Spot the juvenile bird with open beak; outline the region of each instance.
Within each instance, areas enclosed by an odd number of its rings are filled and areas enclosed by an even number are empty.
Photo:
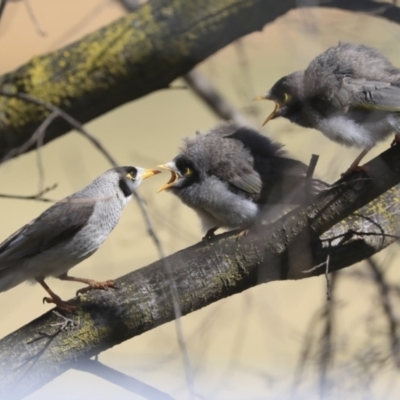
[[[269,121],[278,117],[283,117],[298,125],[318,130],[332,140],[347,146],[354,146],[363,150],[345,173],[358,170],[360,161],[376,143],[395,133],[394,144],[400,141],[400,70],[393,66],[390,61],[376,50],[366,46],[346,43],[330,48],[313,60],[305,70],[297,71],[278,80],[264,96],[258,96],[256,100],[265,99],[275,101],[275,109],[267,118],[263,125]]]
[[[298,161],[285,157],[281,146],[251,128],[240,126],[234,123],[227,123],[218,126],[207,133],[184,139],[184,144],[179,155],[169,162],[159,166],[171,171],[171,179],[158,190],[168,190],[180,198],[182,202],[193,209],[199,216],[207,239],[219,228],[233,229],[238,228],[246,229],[252,225],[265,208],[280,205],[294,206],[303,203],[306,197],[305,182],[307,166]],[[311,186],[311,194],[315,194],[327,185],[320,181],[313,180]]]
[[[59,308],[66,311],[72,311],[76,307],[64,301],[50,289],[44,279],[48,277],[56,277],[61,280],[85,283],[87,287],[77,291],[77,295],[93,289],[102,289],[115,288],[115,283],[111,280],[100,282],[90,279],[69,276],[68,271],[73,267],[96,252],[118,223],[123,210],[142,181],[160,172],[156,170],[146,170],[142,168],[129,166],[110,169],[101,175],[83,189],[54,204],[35,219],[21,228],[0,244],[0,293],[8,290],[25,281],[31,281],[40,283],[50,297],[44,297],[43,302],[53,303]]]

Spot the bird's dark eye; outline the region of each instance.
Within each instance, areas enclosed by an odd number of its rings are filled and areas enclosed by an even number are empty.
[[[192,175],[193,174],[193,170],[189,167],[186,167],[183,173],[183,176],[188,177]]]

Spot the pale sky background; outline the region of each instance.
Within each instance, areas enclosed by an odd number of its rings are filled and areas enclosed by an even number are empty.
[[[194,372],[196,392],[210,399],[285,399],[293,379],[304,334],[314,313],[326,304],[326,282],[322,277],[299,281],[269,283],[224,300],[184,317],[182,323]],[[222,50],[200,65],[200,70],[209,77],[230,101],[243,111],[255,106],[259,115],[251,121],[258,127],[272,108],[272,104],[251,102],[252,98],[262,93],[283,75],[306,67],[313,57],[341,40],[362,43],[378,48],[400,67],[399,39],[400,27],[379,18],[333,10],[314,9],[291,12],[258,32],[243,38],[238,46],[232,45]],[[182,137],[213,127],[219,120],[188,90],[162,90],[123,106],[87,124],[87,129],[100,139],[121,164],[151,167],[170,160],[176,155]],[[115,1],[95,0],[29,0],[45,37],[39,36],[29,17],[23,1],[9,3],[0,22],[0,74],[11,71],[34,56],[55,50],[122,16],[125,12]],[[100,361],[180,399],[189,399],[181,355],[178,348],[174,323],[169,323],[102,353]],[[340,350],[339,365],[332,375],[353,398],[363,398],[367,383],[350,368],[356,361],[346,363],[346,355],[361,354],[364,341],[370,334],[364,323],[378,297],[377,289],[369,283],[351,278],[343,278],[339,280],[337,321]],[[126,210],[118,226],[100,250],[73,270],[72,274],[101,280],[115,278],[158,259],[156,249],[148,236],[137,206],[133,203]],[[110,167],[105,159],[81,136],[73,132],[46,145],[42,151],[46,185],[59,184],[49,197],[59,199],[81,188]],[[315,174],[329,182],[336,180],[359,152],[341,147],[329,141],[320,133],[295,127],[285,120],[275,120],[259,130],[284,144],[290,156],[308,163],[312,153],[321,155]],[[199,241],[201,237],[199,223],[193,213],[169,193],[155,194],[157,188],[169,178],[166,173],[147,181],[140,189],[168,255]],[[81,372],[69,371],[29,397],[30,400],[79,398],[88,390],[98,400],[113,398],[140,399],[96,377]],[[0,338],[52,308],[40,302],[45,294],[41,287],[24,284],[0,295],[1,316]],[[0,166],[1,192],[30,195],[38,191],[38,176],[35,153],[29,153]],[[45,203],[0,199],[0,241],[48,207]],[[389,364],[384,375],[370,387],[371,398],[395,399],[400,388],[398,375]],[[392,246],[374,258],[384,265],[393,283],[399,283],[398,246]],[[50,287],[64,299],[71,298],[80,285],[49,279]],[[308,373],[305,382],[300,387],[296,398],[316,398],[317,382],[314,373]],[[372,150],[367,159],[372,158],[389,146],[390,140]]]

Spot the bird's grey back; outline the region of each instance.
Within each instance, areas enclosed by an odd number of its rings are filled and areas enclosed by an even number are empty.
[[[240,170],[239,165],[245,170],[253,164],[253,157],[251,153],[267,158],[284,153],[281,149],[282,146],[246,127],[239,126],[234,123],[226,123],[220,125],[206,134],[202,134],[198,133],[195,137],[185,138],[184,145],[181,149],[181,154],[194,161],[200,171],[206,171],[210,175],[216,175],[226,180],[230,180],[232,171]]]
[[[287,158],[281,144],[277,143],[265,136],[250,128],[241,126],[234,123],[224,123],[205,134],[199,134],[194,137],[184,139],[184,146],[181,150],[181,154],[193,160],[198,170],[217,177],[232,184],[230,188],[233,192],[238,189],[243,196],[250,196],[256,202],[260,204],[276,204],[280,203],[299,204],[304,202],[306,194],[304,188],[307,166],[299,161]],[[317,180],[313,180],[311,186],[311,195],[315,195],[327,185]],[[243,177],[246,181],[245,188],[250,189],[260,185],[258,191],[247,190],[243,192],[239,183],[243,182]]]
[[[306,94],[311,93],[329,98],[333,96],[334,91],[339,88],[344,77],[357,78],[362,78],[372,81],[378,81],[392,83],[400,83],[400,70],[392,65],[388,59],[376,50],[367,46],[345,43],[330,48],[315,58],[309,65],[305,71],[304,81]]]
[[[73,238],[78,235],[85,235],[86,240],[75,239],[79,246],[87,246],[83,251],[89,253],[101,244],[118,222],[125,204],[118,192],[117,176],[113,175],[112,171],[108,171],[81,190],[61,200],[46,210],[38,217],[13,234],[0,245],[0,270],[12,265],[22,259],[40,254]],[[89,220],[95,222],[88,225]],[[78,246],[74,246],[78,252]]]

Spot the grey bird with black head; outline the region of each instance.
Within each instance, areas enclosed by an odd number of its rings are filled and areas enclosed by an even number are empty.
[[[200,218],[207,237],[211,237],[218,228],[234,229],[239,228],[246,229],[253,224],[264,208],[280,205],[294,206],[306,201],[305,181],[307,166],[298,161],[284,157],[283,147],[250,128],[228,123],[219,126],[204,134],[198,134],[194,137],[184,139],[184,145],[179,155],[169,162],[159,166],[171,171],[171,180],[158,190],[169,190],[196,212]],[[311,186],[311,195],[328,186],[319,181],[313,180]]]
[[[366,46],[346,43],[330,48],[313,60],[305,70],[295,72],[278,80],[264,96],[258,96],[256,100],[265,99],[275,101],[275,110],[267,117],[264,124],[277,117],[283,117],[301,126],[317,129],[332,140],[347,146],[353,146],[363,149],[346,173],[359,169],[358,165],[367,152],[378,142],[395,132],[394,144],[400,140],[400,70],[392,65],[390,61],[376,50]]]
[[[160,172],[156,170],[146,170],[142,168],[129,166],[110,169],[101,175],[83,189],[56,203],[45,211],[38,217],[24,226],[0,244],[0,293],[8,290],[25,281],[35,281],[41,284],[50,296],[43,299],[44,302],[56,304],[61,310],[72,311],[75,307],[65,302],[49,288],[44,279],[48,277],[56,277],[62,280],[81,282],[87,284],[86,288],[78,290],[77,294],[86,292],[92,289],[105,289],[116,286],[113,281],[98,282],[94,280],[69,276],[68,271],[73,267],[96,252],[100,246],[118,223],[124,208],[131,198],[133,193],[143,180]]]

